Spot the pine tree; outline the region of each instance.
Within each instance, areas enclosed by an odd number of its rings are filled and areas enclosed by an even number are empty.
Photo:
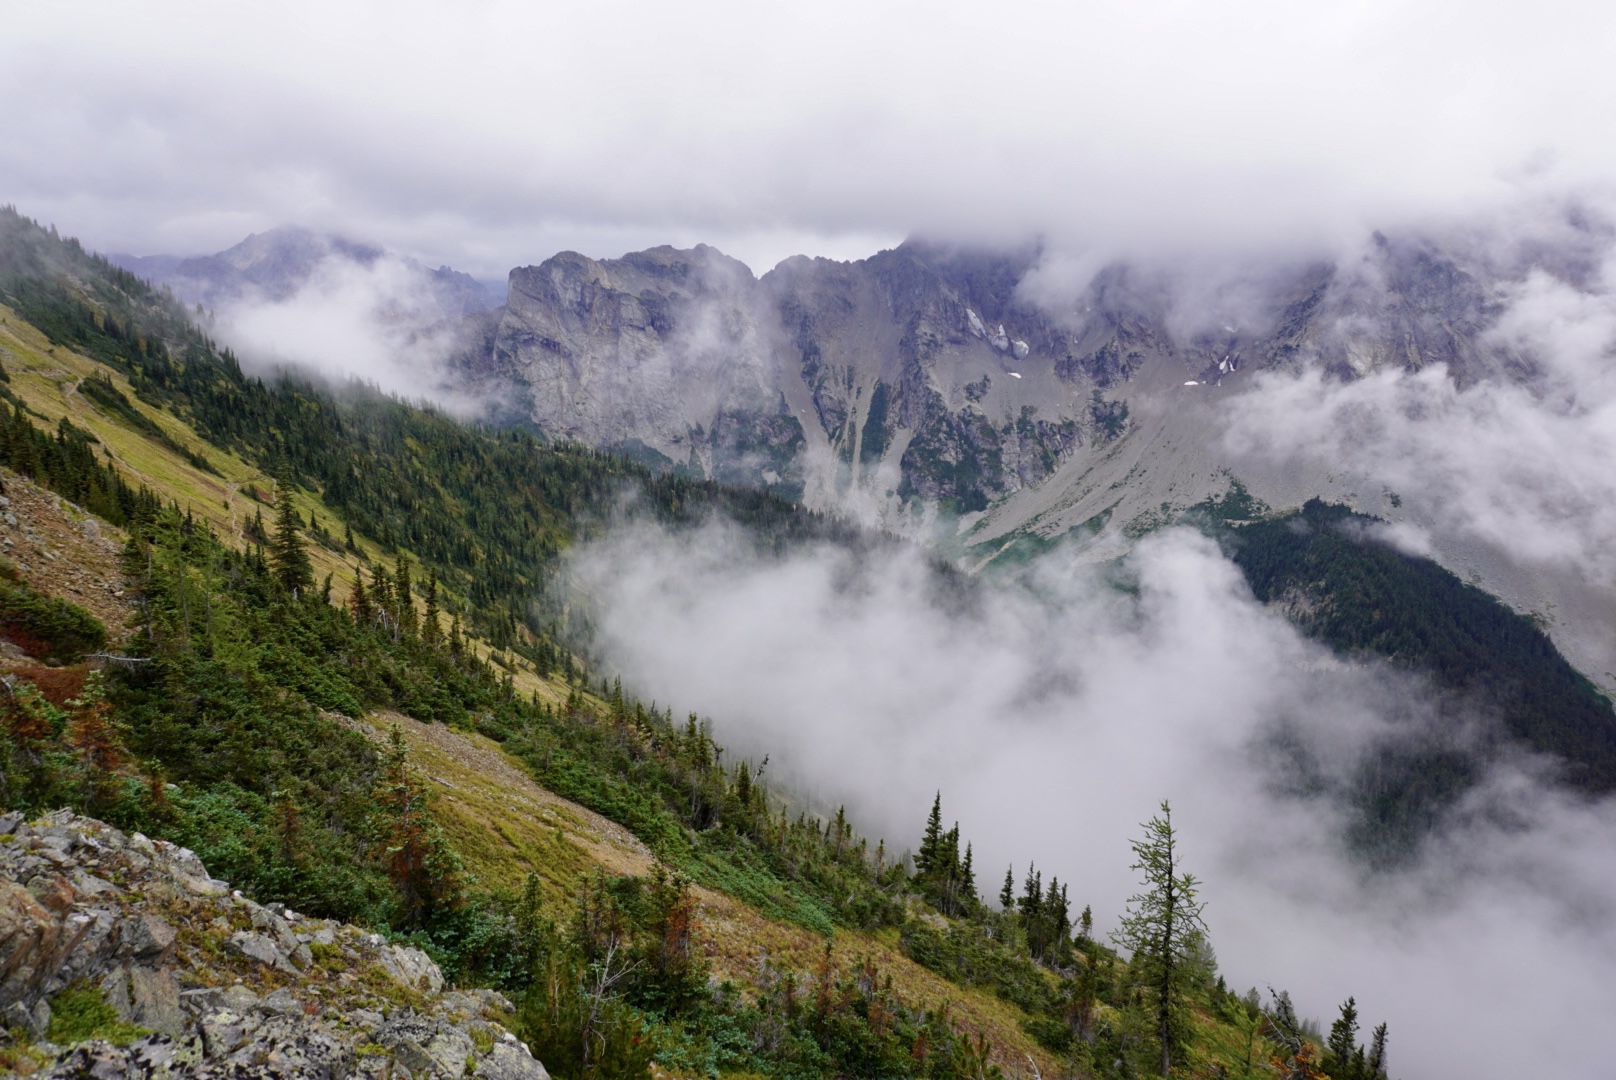
[[[1365,1069],[1370,1080],[1387,1080],[1388,1070],[1386,1053],[1387,1031],[1387,1024],[1383,1022],[1374,1029]]]
[[[428,572],[425,588],[425,611],[423,616],[421,633],[423,642],[430,646],[436,646],[441,639],[442,633],[439,617],[436,570]]]
[[[284,588],[295,597],[313,586],[313,568],[299,530],[301,523],[293,502],[291,484],[283,482],[280,487],[277,509],[276,532],[271,544],[270,558],[274,575]]]
[[[1002,911],[1007,914],[1011,913],[1014,909],[1014,903],[1015,899],[1013,877],[1013,866],[1007,868],[1003,885],[999,897]]]
[[[940,802],[940,791],[934,796],[934,804],[930,813],[920,846],[914,860],[915,868],[918,876],[925,877],[933,871],[938,860],[940,846],[942,838]]]
[[[1042,904],[1041,872],[1036,872],[1034,864],[1029,864],[1029,869],[1025,878],[1023,894],[1017,904],[1030,933],[1031,922],[1039,916]]]
[[[404,555],[400,554],[396,561],[393,583],[397,608],[396,615],[402,634],[407,637],[415,637],[417,629],[416,617],[413,605],[411,576],[408,562]]]
[[[1169,802],[1163,801],[1160,814],[1144,823],[1145,835],[1131,844],[1138,861],[1131,867],[1144,873],[1145,892],[1132,896],[1115,940],[1132,955],[1136,971],[1156,1003],[1156,1032],[1160,1045],[1160,1076],[1170,1076],[1173,1058],[1185,1039],[1187,996],[1205,935],[1204,904],[1196,901],[1199,882],[1192,874],[1180,873],[1176,834],[1172,827]]]
[[[381,843],[382,862],[400,897],[400,927],[412,930],[427,924],[440,912],[462,905],[465,895],[464,867],[429,811],[433,793],[409,758],[408,746],[397,724],[390,729],[388,745],[382,755],[381,777],[372,795],[377,808],[375,831]]]
[[[966,904],[970,904],[977,899],[976,892],[976,886],[973,863],[972,847],[968,841],[961,866],[961,894]]]
[[[374,616],[374,611],[370,596],[364,585],[362,571],[356,571],[354,585],[351,592],[349,606],[356,624],[363,626],[368,626],[372,623]]]
[[[397,620],[394,615],[395,605],[391,578],[384,565],[379,562],[372,567],[371,598],[386,626],[391,628],[395,641],[398,636]]]
[[[1335,1080],[1359,1080],[1352,1075],[1352,1059],[1357,1046],[1358,1019],[1355,998],[1350,997],[1341,1005],[1339,1018],[1332,1024],[1326,1045],[1323,1063],[1324,1070]]]

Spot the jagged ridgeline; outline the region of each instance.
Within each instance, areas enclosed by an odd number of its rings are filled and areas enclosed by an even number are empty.
[[[191,849],[252,899],[369,927],[426,950],[456,986],[501,988],[518,1007],[509,1022],[558,1078],[644,1077],[651,1060],[677,1075],[1057,1076],[1152,1068],[1170,1049],[1174,1066],[1215,1074],[1273,1058],[1299,1068],[1320,1051],[1284,1005],[1231,994],[1197,939],[1126,958],[1097,939],[1062,885],[1034,871],[1001,912],[978,897],[970,844],[933,814],[917,866],[860,837],[844,813],[817,819],[768,790],[761,766],[725,760],[707,724],[595,680],[534,598],[563,549],[607,520],[630,488],[643,512],[677,526],[723,512],[769,549],[811,539],[879,543],[773,496],[673,476],[523,432],[481,430],[370,392],[334,394],[305,380],[251,378],[170,298],[10,211],[0,214],[0,302],[5,305],[6,422],[0,459],[15,475],[5,519],[28,542],[4,572],[24,656],[7,655],[0,802],[31,817],[64,806]],[[0,998],[25,1034],[0,1045],[0,1066],[54,1069],[50,1038],[101,1037],[151,1049],[134,983],[76,981]],[[285,949],[236,950],[227,966],[289,991],[273,1008],[303,1009],[310,963],[342,982],[343,962],[283,942]],[[82,589],[45,542],[50,521],[110,567],[105,624],[55,593]],[[71,904],[97,907],[97,880],[41,870],[37,885]],[[101,535],[86,509],[120,530],[121,562],[89,540]],[[29,852],[51,848],[61,819],[30,825]],[[277,925],[243,902],[241,936]],[[181,924],[181,945],[200,949],[209,935]],[[100,665],[67,662],[104,650]],[[4,903],[33,904],[19,888]],[[210,978],[193,965],[178,980]]]

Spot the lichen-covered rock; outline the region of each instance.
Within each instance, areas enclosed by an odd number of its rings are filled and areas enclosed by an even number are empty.
[[[490,1080],[549,1080],[546,1071],[500,1022],[514,1012],[510,1001],[489,990],[444,991],[443,974],[426,954],[355,927],[299,915],[279,905],[260,905],[210,876],[194,852],[61,811],[29,823],[16,814],[0,814],[0,1029],[16,1032],[39,1075],[54,1078],[117,1078],[121,1080],[270,1077],[288,1080],[334,1080],[339,1077],[484,1077]],[[53,1000],[84,1014],[85,993],[105,1003],[107,1020],[76,1045],[52,1044]]]

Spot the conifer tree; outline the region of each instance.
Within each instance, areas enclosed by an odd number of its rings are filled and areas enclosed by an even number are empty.
[[[368,626],[372,623],[374,616],[374,610],[370,596],[366,589],[364,584],[362,571],[356,571],[354,584],[350,596],[350,610],[357,625]]]
[[[938,860],[939,850],[942,838],[940,803],[940,791],[934,796],[934,804],[929,815],[921,843],[914,860],[917,875],[924,877],[933,871]]]
[[[1138,860],[1131,868],[1143,871],[1145,891],[1130,898],[1115,940],[1133,955],[1133,964],[1148,993],[1156,1000],[1156,1032],[1160,1045],[1160,1076],[1170,1076],[1174,1056],[1185,1040],[1186,1001],[1206,930],[1202,914],[1205,905],[1195,900],[1200,883],[1192,874],[1180,872],[1176,834],[1172,827],[1169,803],[1163,800],[1160,813],[1144,823],[1145,836],[1130,843]]]
[[[91,675],[82,694],[71,702],[73,713],[70,730],[70,742],[78,757],[85,777],[86,804],[93,813],[114,799],[125,762],[125,757],[102,685],[100,672]]]
[[[1357,1046],[1358,1019],[1355,998],[1350,997],[1340,1006],[1340,1016],[1332,1024],[1326,1045],[1323,1063],[1324,1069],[1335,1080],[1357,1080],[1351,1073],[1352,1058]]]
[[[280,487],[277,509],[276,531],[271,544],[270,558],[274,575],[284,588],[295,597],[313,586],[313,567],[299,532],[301,523],[293,502],[291,484],[283,482]]]
[[[1018,903],[1019,909],[1030,932],[1031,923],[1039,916],[1042,905],[1042,897],[1041,872],[1037,872],[1034,864],[1030,863],[1023,889],[1023,894]]]
[[[398,628],[394,613],[395,605],[392,582],[384,564],[379,562],[372,567],[371,598],[385,624],[390,627],[396,641]]]
[[[411,577],[408,562],[405,555],[401,554],[397,557],[393,582],[395,599],[397,607],[396,615],[402,634],[407,637],[414,637],[417,630],[415,611],[413,606]]]
[[[1013,877],[1013,866],[1007,868],[1003,885],[999,897],[1002,911],[1009,915],[1014,909],[1014,903],[1015,899]]]
[[[1386,1056],[1387,1024],[1383,1022],[1374,1029],[1366,1065],[1368,1080],[1387,1080],[1387,1060]]]
[[[437,914],[463,904],[465,886],[463,865],[429,811],[432,792],[410,759],[408,746],[397,724],[390,729],[388,745],[382,755],[381,776],[373,794],[377,809],[376,832],[381,845],[382,862],[400,897],[400,927],[414,930],[430,922]]]
[[[436,570],[428,572],[425,588],[425,611],[423,616],[421,634],[423,642],[430,646],[436,646],[441,639],[442,633],[439,617]]]

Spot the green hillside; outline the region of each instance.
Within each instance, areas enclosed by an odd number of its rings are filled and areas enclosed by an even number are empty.
[[[1566,779],[1595,793],[1616,789],[1616,716],[1609,701],[1564,659],[1538,624],[1428,559],[1406,554],[1372,538],[1373,519],[1313,499],[1296,513],[1236,527],[1232,553],[1260,601],[1284,604],[1304,630],[1342,652],[1374,654],[1429,675],[1439,685],[1496,711],[1508,733],[1536,750],[1558,756],[1567,763]]]
[[[1250,1075],[1272,1064],[1299,1070],[1320,1059],[1336,1080],[1385,1074],[1353,1056],[1355,1029],[1322,1050],[1280,999],[1230,993],[1193,918],[1154,936],[1162,902],[1193,907],[1193,885],[1146,871],[1128,956],[1100,939],[1065,886],[1030,869],[998,907],[981,901],[969,842],[933,808],[913,867],[868,844],[843,814],[819,819],[767,787],[752,762],[726,762],[706,723],[635,699],[588,670],[547,586],[561,550],[598,529],[629,497],[641,512],[678,527],[721,512],[768,550],[815,538],[849,544],[885,543],[768,495],[689,480],[521,432],[481,430],[376,394],[251,377],[169,298],[10,211],[0,214],[1,457],[21,538],[6,565],[10,641],[0,804],[33,812],[63,805],[196,849],[209,867],[258,899],[365,924],[426,947],[458,984],[499,987],[518,1002],[521,1033],[558,1078],[672,1075],[866,1076],[1133,1075],[1157,1070],[1166,1046],[1176,1076]],[[1165,835],[1150,822],[1138,850],[1147,868]]]

